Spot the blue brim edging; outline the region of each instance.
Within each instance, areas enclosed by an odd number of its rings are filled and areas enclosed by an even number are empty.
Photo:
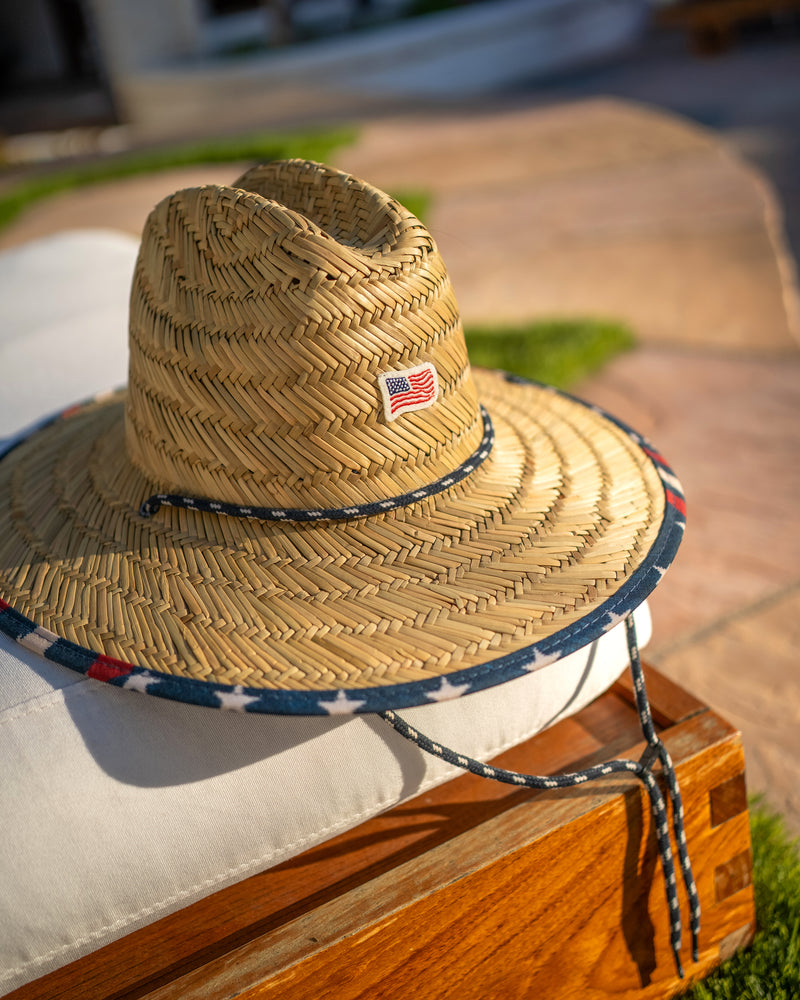
[[[41,654],[53,662],[116,687],[144,692],[153,696],[202,706],[281,715],[318,715],[374,713],[460,697],[521,677],[564,657],[602,637],[637,608],[655,588],[674,559],[685,529],[685,504],[681,484],[661,455],[639,433],[598,407],[569,394],[518,376],[506,374],[508,381],[545,388],[590,409],[617,426],[640,447],[659,473],[665,492],[664,518],[657,536],[647,555],[631,577],[609,598],[581,620],[525,648],[481,664],[431,679],[373,688],[323,691],[260,690],[172,676],[101,655],[61,638],[37,625],[0,599],[0,631],[23,646]],[[21,442],[19,436],[0,450],[0,458]],[[36,425],[35,431],[55,421],[57,416]]]

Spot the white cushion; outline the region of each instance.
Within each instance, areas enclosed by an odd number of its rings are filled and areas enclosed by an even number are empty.
[[[56,234],[0,253],[0,301],[3,305],[0,327],[0,436],[7,436],[46,415],[97,393],[126,383],[128,362],[127,339],[128,305],[133,270],[139,242],[127,234],[106,230],[80,230]]]
[[[221,888],[297,854],[458,773],[455,769],[421,752],[375,717],[298,718],[239,714],[170,702],[106,686],[45,660],[0,635],[0,765],[3,775],[0,844],[0,995]],[[10,436],[42,413],[124,380],[127,293],[137,242],[112,233],[66,234],[0,255],[0,294],[16,328],[0,333],[0,436]],[[523,678],[462,699],[405,710],[403,716],[437,741],[477,758],[488,759],[584,706],[608,688],[625,668],[628,659],[624,628],[619,625],[596,643]],[[635,615],[641,644],[650,637],[650,614],[644,605]],[[41,301],[43,274],[46,278],[48,303]]]

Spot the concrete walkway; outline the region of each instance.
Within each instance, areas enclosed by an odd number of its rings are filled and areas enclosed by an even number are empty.
[[[491,113],[433,112],[363,125],[357,145],[340,153],[335,163],[391,191],[422,189],[434,195],[430,225],[448,264],[466,321],[502,322],[543,315],[605,314],[625,319],[636,329],[641,346],[577,389],[651,437],[683,479],[689,503],[689,530],[676,563],[652,599],[656,628],[649,659],[728,717],[744,733],[751,790],[762,791],[800,834],[800,677],[796,652],[800,645],[800,356],[793,263],[785,248],[779,207],[769,185],[710,133],[676,117],[622,101],[592,100],[552,107]],[[162,173],[68,193],[33,207],[0,237],[0,248],[65,228],[99,225],[139,233],[146,214],[159,198],[183,186],[233,180],[239,166]]]

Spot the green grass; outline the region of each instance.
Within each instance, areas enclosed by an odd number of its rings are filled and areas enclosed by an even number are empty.
[[[256,162],[293,157],[299,157],[326,162],[333,151],[353,141],[355,136],[351,130],[332,130],[306,133],[287,134],[257,133],[236,137],[173,145],[112,156],[22,180],[0,194],[0,228],[6,226],[25,208],[39,200],[59,192],[95,183],[184,166],[239,161]]]
[[[431,204],[431,198],[430,193],[422,190],[405,190],[403,191],[387,192],[398,202],[424,223],[428,215]]]
[[[753,849],[755,897],[758,932],[751,948],[738,953],[702,982],[695,985],[685,996],[691,1000],[798,1000],[800,996],[800,855],[797,842],[790,839],[781,818],[767,809],[757,798],[751,804],[751,826]]]
[[[569,388],[582,378],[597,370],[615,355],[634,346],[634,339],[629,329],[619,322],[593,319],[558,319],[533,321],[513,327],[470,327],[465,330],[471,364],[479,367],[499,368],[562,388]]]

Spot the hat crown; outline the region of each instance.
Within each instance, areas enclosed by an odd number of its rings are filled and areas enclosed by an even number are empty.
[[[282,161],[250,170],[231,187],[208,186],[181,191],[160,202],[146,223],[131,293],[129,391],[126,412],[126,443],[131,460],[159,491],[206,497],[230,503],[310,508],[367,503],[395,496],[445,476],[469,457],[482,437],[482,424],[453,289],[434,241],[420,221],[390,197],[342,172],[304,161]],[[438,398],[430,405],[387,420],[379,376],[432,364],[438,379]]]

